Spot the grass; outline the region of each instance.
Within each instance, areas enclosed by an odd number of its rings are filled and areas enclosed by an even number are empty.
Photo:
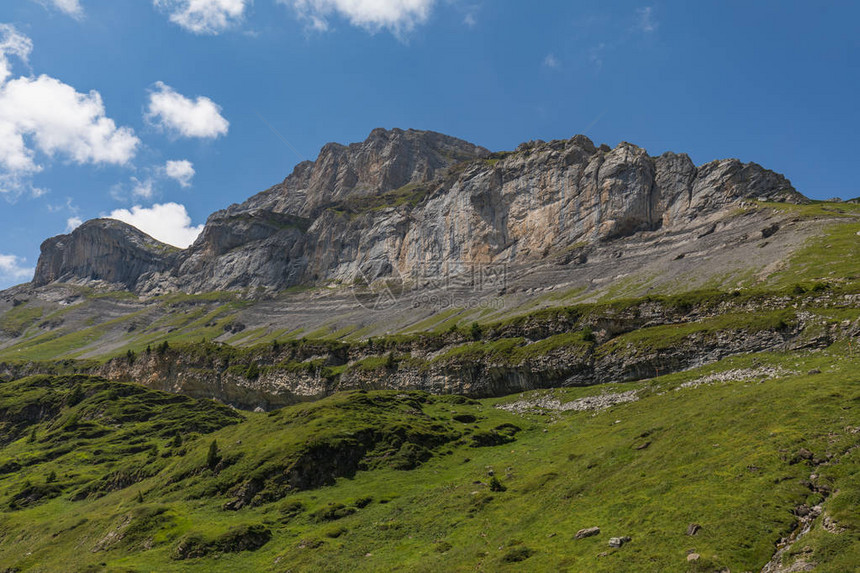
[[[785,268],[768,277],[768,283],[777,288],[806,282],[827,281],[839,283],[855,283],[860,281],[860,268],[857,263],[860,258],[860,222],[836,224],[829,226],[823,234],[812,239],[801,249],[792,255]],[[860,209],[852,205],[860,217]]]
[[[735,357],[710,366],[634,384],[552,390],[482,401],[412,392],[352,392],[266,414],[235,415],[215,404],[82,377],[38,377],[0,384],[0,411],[6,421],[0,466],[16,463],[22,468],[0,475],[0,503],[8,504],[29,485],[44,496],[5,511],[0,540],[0,565],[28,570],[180,571],[391,570],[667,571],[758,570],[772,557],[775,543],[793,528],[795,506],[824,500],[825,511],[844,531],[834,535],[817,526],[792,551],[806,548],[821,572],[851,571],[860,560],[860,438],[853,428],[860,401],[860,360],[840,343],[822,351]],[[493,406],[545,395],[564,402],[595,394],[636,389],[640,400],[603,411],[516,415]],[[682,384],[716,372],[763,367],[779,368],[783,375],[680,388]],[[475,448],[471,437],[508,424],[520,428],[508,444]],[[52,405],[37,420],[20,415],[35,403]],[[576,530],[599,525],[599,536],[574,541]],[[607,546],[608,537],[627,535],[633,540],[617,550]],[[210,468],[206,456],[213,440],[217,442],[218,463]],[[685,556],[691,548],[702,556],[699,565],[689,565]],[[506,491],[489,491],[491,469]],[[814,454],[817,465],[796,456],[803,447]],[[703,527],[694,538],[684,534],[692,521]],[[825,499],[805,485],[805,480],[830,493]],[[53,471],[58,485],[49,487],[46,476]],[[185,421],[198,420],[192,432]],[[178,431],[183,442],[172,445]]]
[[[477,337],[469,328],[438,329],[427,333],[378,337],[370,341],[356,340],[350,328],[336,332],[329,326],[298,339],[299,332],[271,331],[267,328],[244,330],[229,337],[224,330],[237,319],[231,304],[216,309],[191,307],[169,317],[174,325],[166,334],[167,322],[159,320],[136,334],[130,346],[114,349],[111,355],[97,357],[101,363],[112,359],[111,372],[133,374],[125,355],[130,350],[139,354],[168,341],[171,350],[154,363],[183,387],[207,386],[227,369],[232,376],[230,384],[244,385],[243,376],[254,387],[262,374],[264,384],[305,384],[313,377],[333,387],[355,380],[367,380],[367,374],[387,373],[399,380],[408,374],[466,378],[475,375],[488,376],[495,381],[523,376],[539,387],[562,382],[571,375],[594,369],[594,361],[623,356],[629,362],[624,379],[634,379],[695,364],[685,361],[701,345],[714,348],[733,338],[752,340],[751,335],[761,332],[770,343],[782,336],[815,346],[826,340],[842,337],[840,322],[857,320],[857,310],[844,302],[857,291],[849,285],[806,283],[775,292],[747,290],[730,293],[706,291],[549,308],[480,326]],[[73,332],[51,331],[0,352],[0,359],[21,366],[29,360],[37,360],[24,372],[56,372],[56,357],[88,356],[106,328],[126,328],[125,318]],[[67,363],[62,372],[93,373],[100,364],[83,361]],[[216,339],[232,341],[234,346],[211,343]],[[249,407],[247,402],[235,402],[242,407]],[[284,396],[275,404],[286,404]]]
[[[630,351],[641,353],[664,349],[677,345],[694,335],[706,337],[730,333],[734,331],[744,331],[752,333],[768,330],[783,330],[789,328],[796,323],[796,313],[792,310],[777,310],[755,313],[727,313],[707,320],[637,329],[617,337],[600,347],[598,353],[604,355]]]
[[[11,336],[20,336],[31,326],[37,322],[42,318],[44,311],[43,307],[30,304],[23,304],[9,310],[0,317],[0,331]]]
[[[397,189],[374,195],[353,196],[329,205],[327,210],[353,218],[372,212],[382,211],[391,208],[397,208],[401,207],[414,208],[427,198],[433,190],[433,186],[423,183],[411,183]]]
[[[299,329],[273,324],[254,324],[246,331],[225,333],[232,322],[242,322],[243,312],[255,303],[236,293],[218,292],[192,295],[176,293],[154,297],[149,301],[155,307],[142,326],[136,323],[132,315],[116,318],[118,312],[128,312],[129,303],[138,300],[134,294],[120,292],[98,293],[91,289],[69,286],[86,301],[64,309],[46,305],[43,310],[32,302],[7,310],[0,319],[0,331],[15,338],[5,341],[6,347],[0,350],[0,360],[46,360],[97,356],[100,347],[110,347],[110,353],[122,354],[128,349],[138,351],[164,340],[174,343],[216,339],[243,346],[249,346],[277,339],[303,337],[313,339],[334,337],[357,342],[370,334],[386,330],[384,326],[371,321],[353,324],[346,320],[304,325]],[[817,288],[828,288],[832,291],[855,292],[860,288],[860,242],[856,239],[860,228],[860,205],[813,202],[807,205],[760,203],[751,208],[776,210],[795,219],[822,220],[818,234],[789,256],[781,268],[774,268],[769,276],[759,276],[751,271],[714,273],[708,283],[710,300],[728,300],[735,289],[745,298],[793,295],[799,292],[815,293]],[[655,277],[636,275],[617,281],[600,291],[552,291],[532,297],[515,308],[502,310],[449,308],[430,316],[424,316],[398,333],[430,333],[439,338],[476,320],[491,330],[519,322],[533,322],[553,313],[566,313],[572,308],[578,313],[597,313],[628,303],[623,297],[642,291]],[[423,188],[407,186],[392,193],[407,203]],[[680,282],[666,287],[688,298],[703,294],[684,292],[685,283]],[[636,298],[640,302],[652,300],[669,301],[673,296]],[[575,304],[588,297],[601,300],[597,305]],[[93,303],[94,310],[89,319],[83,317],[85,305]],[[113,305],[108,311],[102,307],[109,303]],[[367,201],[381,200],[370,196]]]
[[[860,205],[848,203],[835,203],[827,201],[820,201],[812,200],[807,204],[797,204],[777,202],[757,202],[755,207],[769,209],[781,213],[786,213],[802,219],[849,218],[855,218],[860,217]]]

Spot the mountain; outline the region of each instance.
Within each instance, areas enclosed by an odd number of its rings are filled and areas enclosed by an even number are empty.
[[[46,240],[41,247],[42,254],[39,259],[33,281],[34,286],[39,287],[53,283],[80,280],[100,280],[129,289],[135,289],[141,276],[151,273],[165,272],[170,268],[176,254],[177,249],[156,240],[133,227],[120,221],[109,219],[98,219],[86,222],[69,235],[63,235]]]
[[[494,152],[430,131],[374,130],[363,143],[326,145],[315,162],[303,162],[280,184],[211,216],[198,240],[186,250],[172,248],[119,221],[95,220],[45,242],[33,282],[0,293],[0,571],[530,571],[847,572],[860,564],[860,430],[856,413],[860,399],[860,204],[807,200],[781,175],[731,158],[695,166],[685,154],[650,155],[634,145],[596,146],[586,138],[524,144],[510,152]]]
[[[602,244],[648,231],[666,237],[698,225],[719,210],[746,200],[805,202],[786,178],[754,164],[729,159],[696,167],[686,155],[669,153],[653,158],[637,146],[623,142],[614,149],[596,146],[583,135],[566,141],[530,142],[509,153],[494,153],[457,139],[432,132],[375,129],[364,142],[350,145],[327,144],[315,162],[302,162],[281,184],[210,216],[199,239],[180,254],[115,223],[95,222],[44,243],[34,282],[37,287],[54,282],[110,282],[142,294],[173,292],[196,293],[254,288],[273,292],[296,286],[352,281],[359,275],[371,282],[385,277],[435,273],[448,264],[465,268],[474,264],[528,264],[581,243]]]
[[[856,235],[860,210],[855,204],[808,201],[782,175],[731,158],[696,167],[686,155],[669,153],[654,158],[635,145],[597,146],[581,135],[565,141],[524,143],[512,152],[490,152],[472,144],[433,132],[377,129],[362,144],[326,144],[316,161],[302,163],[280,184],[211,216],[198,240],[185,251],[169,247],[116,220],[96,220],[45,242],[33,282],[0,293],[0,373],[16,378],[32,374],[83,373],[224,402],[243,409],[271,409],[356,388],[393,388],[488,397],[541,388],[639,380],[747,353],[821,347],[852,336],[853,327],[833,325],[831,313],[853,305],[860,274]]]

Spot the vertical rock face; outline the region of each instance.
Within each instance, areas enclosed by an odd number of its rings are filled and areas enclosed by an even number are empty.
[[[259,194],[240,205],[234,206],[233,210],[262,209],[308,217],[317,214],[322,207],[351,196],[376,194],[414,184],[430,181],[442,175],[448,168],[457,163],[489,155],[486,149],[456,138],[433,132],[395,129],[388,131],[377,127],[364,142],[345,145],[330,143],[323,147],[316,161],[300,163],[283,183]]]
[[[655,193],[657,201],[657,211],[662,214],[661,225],[670,226],[676,221],[680,221],[690,214],[693,184],[696,178],[697,170],[691,159],[685,154],[678,154],[667,152],[654,160],[655,168]]]
[[[358,272],[371,279],[398,273],[408,275],[421,266],[426,273],[436,267],[485,262],[525,262],[584,242],[609,241],[643,231],[672,230],[747,197],[781,201],[804,200],[784,177],[756,165],[732,159],[712,162],[697,168],[687,155],[670,153],[654,158],[632,143],[597,148],[587,137],[576,136],[566,141],[524,143],[514,152],[493,154],[473,144],[432,132],[376,129],[362,144],[326,144],[315,162],[302,162],[282,183],[210,217],[201,236],[189,249],[169,258],[146,246],[135,235],[124,248],[126,233],[115,234],[86,232],[72,242],[65,236],[46,241],[36,278],[37,285],[59,280],[99,278],[145,292],[179,289],[190,292],[249,288],[282,289],[294,285],[353,280]]]
[[[35,286],[43,286],[53,282],[102,281],[118,284],[133,290],[141,277],[150,273],[164,272],[173,265],[177,249],[159,242],[131,226],[119,221],[108,219],[97,219],[86,222],[71,233],[46,240],[41,247],[41,254],[35,273],[33,282]]]

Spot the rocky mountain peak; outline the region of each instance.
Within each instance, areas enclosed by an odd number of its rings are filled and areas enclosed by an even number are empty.
[[[489,155],[489,150],[457,138],[430,131],[375,128],[363,142],[349,144],[329,143],[322,147],[316,161],[300,163],[282,183],[253,197],[241,205],[234,206],[233,211],[264,208],[268,210],[308,217],[318,213],[322,207],[350,196],[372,195],[435,179],[454,164]]]
[[[43,242],[33,282],[36,287],[57,282],[103,281],[124,286],[134,290],[140,277],[148,273],[165,271],[172,265],[178,249],[160,242],[130,225],[114,219],[95,219],[86,222],[69,234],[56,236]]]
[[[687,155],[671,153],[652,158],[645,149],[624,141],[612,149],[580,135],[567,140],[526,142],[512,152],[491,153],[479,146],[436,132],[378,128],[364,141],[347,145],[326,144],[314,162],[301,162],[281,184],[210,216],[201,237],[185,251],[178,252],[117,221],[98,220],[44,243],[35,279],[37,286],[59,281],[108,281],[139,292],[236,290],[247,288],[277,290],[297,285],[348,284],[364,269],[373,268],[372,279],[394,274],[406,276],[425,265],[492,263],[534,264],[554,253],[567,253],[573,245],[606,244],[644,232],[667,232],[667,237],[730,214],[729,208],[746,199],[800,202],[805,200],[785,177],[757,165],[733,159],[714,161],[697,167]]]

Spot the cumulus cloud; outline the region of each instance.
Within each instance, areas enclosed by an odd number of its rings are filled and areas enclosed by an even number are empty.
[[[134,155],[139,141],[130,128],[118,128],[113,120],[107,117],[100,94],[94,90],[85,95],[57,79],[43,75],[36,78],[21,77],[7,82],[0,90],[0,164],[13,171],[38,171],[41,167],[35,163],[35,150],[28,145],[25,138],[29,138],[35,148],[49,156],[61,153],[79,164],[92,163],[126,164]]]
[[[246,7],[251,4],[251,0],[152,0],[155,6],[169,14],[170,21],[190,32],[200,34],[216,35],[239,23],[243,19]]]
[[[181,187],[186,188],[191,186],[191,181],[195,174],[196,173],[191,162],[187,160],[168,160],[164,168],[164,172],[166,176],[177,181]]]
[[[132,187],[131,193],[134,198],[150,199],[155,195],[154,184],[152,178],[147,178],[142,180],[135,177],[131,177]]]
[[[146,119],[167,132],[179,136],[190,138],[215,138],[228,133],[229,123],[221,114],[221,108],[210,99],[202,96],[192,99],[184,96],[162,82],[157,82],[154,89],[150,93],[149,105],[146,114]]]
[[[192,222],[184,205],[172,203],[156,204],[149,208],[134,206],[130,210],[124,209],[113,210],[107,217],[128,223],[156,239],[165,243],[181,248],[185,248],[192,244],[203,229],[204,225],[192,226]]]
[[[36,269],[29,267],[25,267],[26,260],[20,257],[13,255],[0,254],[0,283],[13,284],[22,281],[31,279]]]
[[[11,64],[9,61],[9,56],[14,56],[26,62],[33,48],[32,41],[26,36],[18,32],[15,27],[7,24],[0,24],[0,83],[4,82],[11,74]]]
[[[38,0],[42,5],[51,6],[76,19],[79,19],[83,17],[83,10],[79,0]]]
[[[33,47],[31,41],[9,25],[0,25],[0,193],[19,191],[27,185],[30,177],[44,168],[39,153],[49,159],[59,155],[79,164],[109,164],[124,165],[133,158],[140,142],[130,127],[119,127],[108,117],[100,94],[96,90],[85,94],[76,91],[73,87],[47,75],[9,79],[11,72],[8,56],[13,55],[25,60]]]
[[[69,233],[73,231],[78,227],[83,224],[83,219],[77,216],[73,216],[67,219],[66,232]]]
[[[301,17],[307,20],[312,28],[319,30],[327,30],[329,26],[328,21],[333,14],[346,18],[351,24],[373,31],[387,29],[398,35],[408,32],[428,19],[436,0],[277,0],[283,4],[292,5]]]

